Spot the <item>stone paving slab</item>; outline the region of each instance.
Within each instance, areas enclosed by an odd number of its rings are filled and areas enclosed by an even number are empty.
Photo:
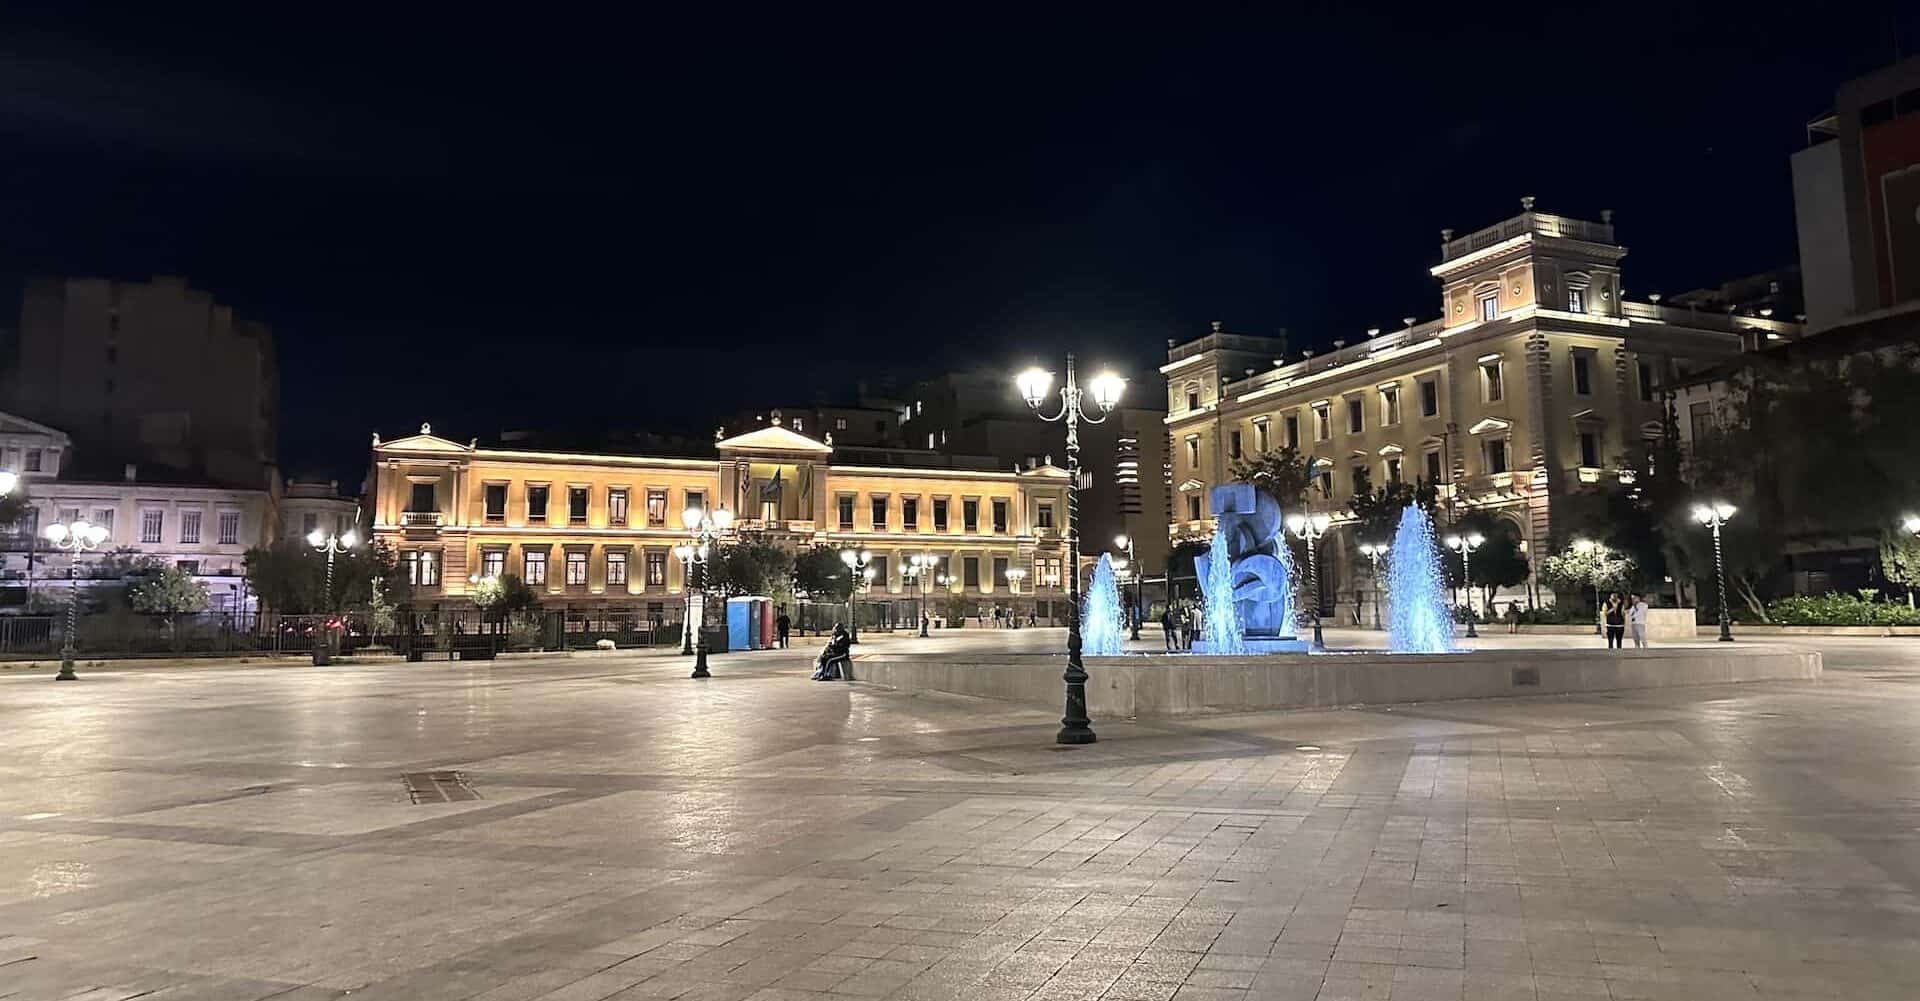
[[[718,656],[712,683],[692,682],[674,658],[642,657],[502,664],[122,670],[74,685],[0,676],[0,998],[391,999],[422,1001],[993,999],[1619,999],[1920,998],[1920,746],[1910,736],[1920,694],[1920,643],[1799,639],[1829,646],[1821,681],[1139,722],[1096,720],[1101,742],[1067,750],[1050,743],[1057,714],[989,701],[807,682],[804,652]],[[461,770],[481,800],[411,805],[402,772]],[[1038,648],[1057,632],[969,630],[928,641],[927,649]]]

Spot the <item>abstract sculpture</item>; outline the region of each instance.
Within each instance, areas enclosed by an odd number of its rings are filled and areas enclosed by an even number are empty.
[[[1210,492],[1210,506],[1215,519],[1216,540],[1210,554],[1196,557],[1196,574],[1201,583],[1209,619],[1218,607],[1238,620],[1247,652],[1257,653],[1305,651],[1306,645],[1295,638],[1295,626],[1292,560],[1284,538],[1282,512],[1277,501],[1245,482],[1215,486]],[[1231,573],[1223,577],[1214,564],[1223,550]],[[1231,581],[1223,589],[1221,580]],[[1230,649],[1215,652],[1241,652]]]

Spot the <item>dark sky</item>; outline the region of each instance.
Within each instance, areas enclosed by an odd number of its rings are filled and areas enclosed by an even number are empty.
[[[1169,337],[1191,335],[1213,318],[1250,333],[1289,327],[1297,344],[1321,343],[1438,310],[1431,266],[1442,226],[1467,231],[1515,213],[1520,194],[1575,216],[1616,209],[1630,294],[1683,290],[1794,260],[1788,157],[1840,81],[1893,60],[1896,23],[1909,52],[1920,40],[1915,14],[1830,4],[1789,17],[1786,5],[1444,5],[1405,15],[1330,5],[1283,12],[1162,4],[1039,16],[1034,9],[899,5],[837,20],[824,4],[782,14],[711,4],[711,16],[515,5],[405,14],[401,8],[261,5],[206,18],[168,4],[108,15],[95,4],[7,12],[0,41],[0,276],[180,274],[276,330],[282,355],[284,457],[289,468],[355,468],[370,430],[399,434],[426,419],[456,438],[527,425],[706,426],[731,409],[840,393],[862,375],[1021,363],[1069,349],[1150,372]]]

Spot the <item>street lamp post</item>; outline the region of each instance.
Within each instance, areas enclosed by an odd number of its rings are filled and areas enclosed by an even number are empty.
[[[1130,640],[1140,640],[1141,619],[1144,614],[1143,591],[1143,569],[1138,560],[1134,541],[1131,536],[1123,534],[1116,537],[1115,541],[1116,547],[1125,551],[1128,563],[1133,573],[1134,593],[1133,609],[1131,619]]]
[[[314,549],[325,554],[326,559],[324,580],[326,609],[330,614],[337,609],[332,586],[336,553],[351,549],[358,544],[357,533],[350,529],[343,534],[336,535],[317,528],[307,536],[307,540]],[[330,619],[325,625],[326,631],[324,646],[316,646],[312,653],[312,660],[315,666],[325,666],[329,663],[336,637],[335,626]]]
[[[1019,596],[1019,584],[1029,574],[1024,568],[1016,567],[1010,567],[1005,573],[1010,595],[1015,597]],[[1018,628],[1017,601],[1010,606],[1012,628]]]
[[[1390,544],[1365,542],[1359,546],[1360,552],[1369,558],[1371,566],[1371,576],[1375,617],[1374,629],[1379,630],[1384,628],[1381,618],[1380,599],[1381,590],[1379,576],[1381,558],[1389,552]]]
[[[934,575],[941,558],[930,553],[912,554],[907,564],[902,566],[902,573],[915,583],[919,597],[919,636],[925,639],[928,635],[928,617],[926,613],[926,602],[931,593]]]
[[[1321,613],[1321,597],[1317,569],[1317,542],[1325,534],[1331,523],[1330,515],[1322,514],[1294,514],[1287,519],[1288,529],[1305,541],[1309,559],[1309,587],[1312,604],[1313,648],[1324,650],[1324,643]]]
[[[63,637],[61,666],[55,680],[64,681],[78,680],[74,670],[74,642],[77,629],[78,585],[78,560],[81,553],[93,550],[106,540],[110,532],[103,526],[91,524],[82,517],[68,524],[56,523],[47,526],[42,533],[53,548],[66,552],[69,556],[70,595],[67,613],[66,629]]]
[[[1582,538],[1577,538],[1572,541],[1572,548],[1576,551],[1587,555],[1597,569],[1600,560],[1605,559],[1604,546],[1598,542]],[[1604,636],[1603,622],[1604,612],[1602,608],[1601,585],[1597,573],[1593,580],[1593,587],[1596,605],[1595,636]]]
[[[1064,674],[1065,704],[1061,727],[1055,741],[1064,744],[1087,744],[1097,740],[1087,716],[1085,686],[1088,676],[1082,662],[1082,638],[1080,630],[1078,543],[1078,493],[1080,482],[1078,425],[1083,421],[1091,425],[1103,422],[1117,406],[1125,387],[1125,380],[1110,372],[1103,372],[1090,380],[1091,406],[1087,406],[1077,380],[1072,353],[1066,357],[1065,380],[1059,391],[1061,403],[1059,411],[1049,416],[1040,410],[1053,383],[1053,373],[1037,368],[1027,369],[1016,377],[1016,384],[1029,407],[1046,422],[1065,422],[1068,483],[1068,510],[1066,567],[1069,574],[1068,617],[1068,661]]]
[[[849,628],[850,644],[859,644],[857,623],[858,613],[858,593],[863,580],[872,579],[869,568],[872,558],[870,551],[862,550],[845,549],[840,552],[840,558],[850,570],[851,580],[848,603],[849,607]]]
[[[1719,642],[1732,642],[1724,563],[1722,536],[1722,527],[1738,511],[1735,506],[1722,500],[1694,506],[1692,512],[1695,520],[1710,528],[1712,533],[1719,602]]]
[[[1448,547],[1460,552],[1462,558],[1463,580],[1469,612],[1467,638],[1477,638],[1477,610],[1473,607],[1470,568],[1470,553],[1479,547],[1486,540],[1480,533],[1472,533],[1466,536],[1451,535],[1446,538],[1445,543]]]
[[[710,515],[698,508],[688,508],[683,515],[684,526],[694,535],[691,541],[675,547],[674,552],[683,564],[687,585],[687,622],[696,663],[690,677],[698,679],[710,677],[703,626],[706,613],[706,586],[707,564],[714,548],[733,520],[733,514],[724,508],[717,509]],[[698,571],[699,622],[694,622],[693,603],[695,571]]]

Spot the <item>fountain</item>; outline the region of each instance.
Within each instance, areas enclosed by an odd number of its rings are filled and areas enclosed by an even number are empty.
[[[1081,631],[1083,654],[1087,656],[1114,656],[1124,653],[1124,631],[1120,599],[1110,556],[1103,553],[1095,568],[1086,594],[1083,599]]]
[[[1431,519],[1418,505],[1408,505],[1404,510],[1390,552],[1386,587],[1389,604],[1388,635],[1390,650],[1395,653],[1444,653],[1452,651],[1453,622],[1446,599],[1446,588],[1434,540]]]
[[[1195,559],[1205,602],[1204,639],[1195,643],[1194,653],[1257,654],[1306,651],[1307,645],[1295,636],[1292,564],[1282,532],[1282,516],[1277,501],[1245,482],[1215,486],[1209,494],[1217,528],[1208,554]]]

